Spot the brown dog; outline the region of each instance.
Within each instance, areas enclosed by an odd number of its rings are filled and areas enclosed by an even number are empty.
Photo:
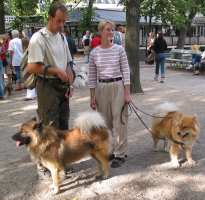
[[[172,111],[166,112],[163,118],[154,118],[152,124],[152,135],[154,143],[154,147],[156,151],[158,140],[160,139],[164,139],[165,141],[165,150],[169,151],[171,159],[171,161],[174,167],[179,167],[180,165],[178,159],[178,155],[180,150],[184,150],[188,163],[192,166],[196,163],[195,162],[192,158],[192,147],[197,138],[200,129],[199,126],[196,116],[192,116],[186,115],[174,109],[176,111]]]
[[[52,189],[55,194],[59,192],[60,188],[60,178],[59,173],[64,170],[65,165],[79,160],[88,155],[91,155],[97,162],[100,172],[97,178],[107,178],[109,175],[109,163],[108,159],[109,155],[108,149],[109,143],[108,130],[102,117],[98,112],[86,112],[80,114],[78,118],[76,119],[74,124],[74,128],[70,130],[62,132],[55,129],[51,126],[44,126],[40,124],[34,119],[22,124],[19,132],[12,137],[16,142],[17,146],[26,145],[27,148],[31,155],[36,161],[41,163],[45,167],[50,170],[53,182]]]

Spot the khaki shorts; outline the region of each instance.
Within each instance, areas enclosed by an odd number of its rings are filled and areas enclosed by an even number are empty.
[[[84,49],[84,55],[88,55],[90,51],[90,47],[89,46],[85,46]]]
[[[12,67],[9,65],[7,65],[5,69],[5,72],[7,75],[11,75],[12,73]]]

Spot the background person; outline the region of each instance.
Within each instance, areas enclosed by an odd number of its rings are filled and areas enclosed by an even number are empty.
[[[90,31],[87,30],[84,36],[83,37],[82,41],[84,49],[84,54],[86,59],[86,63],[89,63],[89,58],[90,50],[90,46],[91,40]]]
[[[16,78],[16,90],[20,90],[22,89],[21,84],[20,64],[22,59],[23,53],[22,41],[19,37],[19,31],[17,30],[13,30],[12,33],[12,38],[14,38],[10,40],[9,43],[8,51],[10,52],[11,61],[10,63],[14,70],[15,70]]]
[[[163,33],[161,32],[160,31],[157,35],[157,37],[154,42],[153,47],[153,48],[155,52],[155,59],[156,63],[155,70],[155,75],[154,80],[157,81],[158,81],[159,73],[159,71],[160,69],[161,77],[160,83],[164,83],[165,77],[165,54],[164,54],[167,49],[167,44],[164,38],[163,37]]]

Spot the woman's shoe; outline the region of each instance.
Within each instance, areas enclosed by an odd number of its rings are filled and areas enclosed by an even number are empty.
[[[115,157],[111,164],[111,168],[116,168],[121,167],[121,165],[125,162],[125,158],[123,157]]]

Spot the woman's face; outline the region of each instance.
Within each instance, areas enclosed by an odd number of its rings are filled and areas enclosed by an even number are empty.
[[[108,23],[107,23],[101,33],[101,37],[104,38],[108,39],[110,42],[113,38],[113,28],[112,24]]]

